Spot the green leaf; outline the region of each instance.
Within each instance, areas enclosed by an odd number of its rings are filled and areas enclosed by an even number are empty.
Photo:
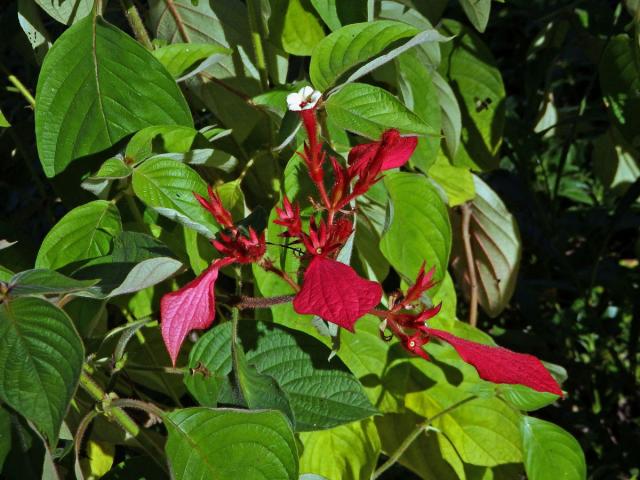
[[[168,432],[168,438],[165,448],[169,461],[172,477],[177,480],[201,478],[240,478],[244,480],[263,480],[282,479],[297,480],[298,474],[297,448],[293,434],[286,419],[280,412],[270,411],[249,411],[198,407],[176,410],[165,415],[164,419]]]
[[[474,177],[468,168],[451,165],[446,157],[445,158],[440,152],[435,162],[428,170],[428,176],[436,182],[438,186],[442,188],[447,198],[449,207],[457,206],[471,200],[475,197],[475,192]]]
[[[478,31],[483,32],[485,31],[489,18],[491,7],[491,0],[460,0],[460,3],[467,17],[471,23]]]
[[[56,294],[63,294],[83,291],[96,284],[99,280],[77,280],[61,274],[55,271],[44,269],[33,269],[21,272],[13,276],[9,282],[10,296],[17,297],[31,295]]]
[[[520,424],[524,454],[524,463],[527,476],[530,480],[545,480],[551,478],[561,478],[565,480],[585,480],[587,476],[586,464],[584,454],[580,445],[573,436],[561,428],[549,422],[524,415]]]
[[[485,170],[496,168],[499,161],[498,152],[501,144],[505,118],[505,90],[500,72],[490,51],[477,35],[457,22],[450,20],[445,20],[442,30],[445,34],[456,37],[450,42],[441,44],[442,62],[439,68],[440,73],[446,77],[457,98],[462,120],[462,148],[458,149],[453,159],[454,165],[471,167],[476,170]],[[449,153],[453,149],[449,146]]]
[[[55,0],[35,0],[38,5],[48,14],[57,21],[66,25],[72,24],[77,22],[81,19],[88,16],[91,12],[94,4],[94,0],[67,0],[63,1]]]
[[[318,20],[313,13],[309,11],[309,6],[302,0],[288,0],[284,17],[284,23],[282,29],[281,38],[282,46],[287,53],[300,56],[307,56],[311,54],[315,46],[325,37],[323,29]]]
[[[296,424],[294,414],[291,408],[288,396],[273,377],[259,372],[253,364],[250,365],[241,346],[232,344],[234,371],[242,397],[251,410],[277,410],[287,417],[294,429]]]
[[[2,112],[0,110],[0,127],[2,127],[6,128],[11,126],[10,124]]]
[[[110,202],[102,200],[97,200],[75,208],[66,214],[47,234],[41,246],[34,267],[56,270],[72,262],[103,256],[110,252],[112,239],[120,233],[122,229],[120,216],[116,206]]]
[[[153,54],[174,78],[180,77],[197,64],[206,60],[206,63],[212,64],[214,60],[220,59],[225,55],[231,54],[231,50],[222,46],[203,43],[175,43],[154,50]]]
[[[5,459],[10,451],[12,442],[11,437],[12,424],[11,419],[11,413],[0,404],[0,472],[2,472]]]
[[[442,132],[444,136],[444,146],[446,147],[449,158],[455,158],[461,139],[462,124],[460,108],[455,94],[447,82],[438,71],[432,71],[432,80],[438,96],[441,113]]]
[[[189,108],[174,80],[159,62],[139,43],[101,18],[87,17],[64,32],[55,43],[45,58],[38,81],[36,100],[38,106],[35,117],[38,152],[46,175],[51,177],[63,171],[73,160],[105,150],[129,134],[148,126],[173,124],[189,126],[193,125]]]
[[[134,192],[141,201],[161,214],[188,227],[193,229],[208,237],[212,237],[219,228],[212,216],[201,206],[193,194],[193,191],[207,198],[207,185],[197,173],[189,166],[166,158],[156,157],[149,159],[136,168],[133,173],[132,184]]]
[[[399,22],[388,20],[373,21],[348,25],[337,30],[322,40],[315,48],[312,55],[309,69],[311,80],[316,89],[324,91],[335,84],[341,77],[352,69],[378,55],[396,41],[416,35],[420,31],[409,25]]]
[[[602,54],[599,64],[599,78],[604,97],[614,124],[633,148],[640,148],[640,117],[637,112],[640,107],[640,97],[637,92],[640,88],[640,65],[634,50],[633,40],[625,33],[611,38]]]
[[[478,282],[478,302],[490,317],[498,316],[506,307],[513,294],[517,280],[522,248],[518,226],[515,219],[495,192],[478,177],[473,177],[476,195],[471,204],[470,236],[472,249]],[[458,282],[469,295],[470,289],[467,272],[467,263],[461,233],[454,237],[452,254],[455,272]],[[462,232],[461,214],[455,211],[452,215],[452,226],[455,232]]]
[[[332,31],[338,30],[342,26],[366,20],[367,14],[367,9],[366,0],[351,0],[347,2],[343,2],[336,0],[311,0],[311,3],[321,18]]]
[[[0,399],[29,420],[42,432],[51,446],[55,446],[58,437],[58,433],[70,401],[76,389],[84,357],[83,345],[69,317],[61,310],[45,300],[25,297],[12,300],[0,305]]]
[[[126,178],[132,174],[133,169],[120,158],[115,157],[106,160],[95,174],[90,178],[97,179],[117,179]]]
[[[402,104],[398,99],[384,89],[365,84],[355,83],[350,83],[328,98],[325,104],[327,112],[332,121],[339,127],[369,138],[378,139],[384,131],[390,128],[396,128],[403,133],[425,134],[438,135],[436,130]]]
[[[384,181],[390,195],[393,211],[392,221],[388,231],[383,235],[380,245],[381,250],[392,266],[412,284],[422,264],[426,261],[426,268],[436,267],[436,272],[434,278],[438,281],[442,280],[446,272],[451,248],[451,228],[446,207],[440,198],[436,190],[423,175],[404,173],[396,173],[386,176]]]
[[[355,422],[330,429],[321,431],[307,432],[300,434],[300,440],[304,446],[303,452],[300,458],[300,472],[317,474],[329,479],[354,480],[369,479],[376,467],[381,448],[378,433],[372,419],[367,419],[359,422]],[[328,452],[332,460],[327,461]]]
[[[383,183],[379,181],[366,194],[358,199],[355,236],[355,253],[362,263],[364,272],[366,277],[382,282],[387,276],[389,269],[389,263],[381,252],[379,246],[381,237],[385,228],[389,206],[389,199]]]
[[[441,114],[438,102],[438,94],[432,78],[432,74],[427,66],[420,62],[416,51],[411,51],[403,54],[396,59],[398,75],[398,81],[404,104],[433,129],[433,132],[439,132],[441,128]],[[419,138],[417,147],[410,160],[411,164],[426,172],[436,159],[436,155],[439,149],[439,142],[432,138]]]
[[[499,396],[510,404],[519,409],[525,411],[532,411],[537,410],[553,403],[560,397],[548,392],[539,392],[523,385],[517,385],[501,384],[496,386],[496,390]]]
[[[185,153],[197,147],[210,147],[209,142],[196,130],[192,127],[179,126],[173,125],[158,125],[145,128],[136,133],[131,139],[128,144],[125,151],[125,157],[134,161],[138,162],[154,155],[172,152],[177,153]]]

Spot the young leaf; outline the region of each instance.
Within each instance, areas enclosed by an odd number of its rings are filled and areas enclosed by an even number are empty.
[[[72,262],[107,255],[111,249],[111,242],[122,230],[121,219],[116,206],[111,201],[97,200],[75,208],[65,215],[47,234],[41,246],[34,267],[56,270]]]
[[[508,304],[514,291],[517,279],[522,248],[518,226],[514,218],[496,193],[478,177],[474,175],[473,179],[476,195],[470,205],[471,211],[470,232],[472,249],[478,283],[479,303],[488,315],[495,317],[501,313]],[[453,232],[456,232],[452,252],[452,261],[457,279],[468,296],[470,289],[466,256],[461,238],[461,214],[456,212],[451,215]]]
[[[359,23],[348,25],[337,30],[318,43],[313,52],[309,69],[311,80],[315,88],[321,91],[325,91],[337,82],[339,78],[351,69],[383,52],[389,45],[398,40],[416,35],[420,31],[415,28],[406,24],[389,20],[379,20],[379,21]]]
[[[392,266],[402,275],[409,279],[415,279],[421,264],[426,261],[426,270],[435,267],[435,280],[441,281],[446,271],[451,247],[451,228],[446,208],[437,191],[423,175],[404,173],[395,173],[386,176],[384,181],[391,198],[393,213],[391,224],[381,240],[380,249]]]
[[[384,89],[365,84],[353,83],[346,85],[336,93],[330,96],[325,104],[328,115],[337,126],[366,137],[375,139],[379,139],[383,132],[391,128],[395,128],[406,134],[410,133],[426,135],[426,134],[437,135],[438,132],[406,107],[396,98]]]
[[[139,43],[98,16],[83,19],[63,33],[47,54],[40,73],[36,96],[37,107],[35,116],[37,147],[45,173],[49,178],[63,171],[73,160],[105,150],[129,134],[147,126],[172,124],[193,126],[189,108],[174,80],[159,62]]]
[[[561,478],[565,480],[585,480],[587,476],[586,464],[584,454],[580,445],[573,436],[561,428],[549,422],[532,417],[524,416],[520,423],[524,453],[524,463],[527,476],[530,480],[545,480],[549,478]]]
[[[84,357],[83,345],[69,317],[61,310],[45,300],[25,297],[16,299],[0,304],[0,399],[33,423],[44,434],[50,446],[55,446],[58,438],[58,433],[70,401],[76,389]]]
[[[96,174],[91,177],[93,179],[110,179],[108,180],[126,178],[132,174],[133,169],[120,158],[115,157],[106,160],[101,166]]]
[[[475,193],[474,176],[468,168],[451,165],[446,157],[440,151],[435,162],[428,170],[428,176],[443,190],[446,195],[449,207],[460,205],[475,198]]]
[[[330,479],[352,480],[369,479],[375,469],[380,452],[380,439],[372,418],[361,421],[352,423],[327,430],[308,432],[300,434],[300,440],[304,446],[303,452],[300,458],[300,473],[314,473]],[[331,452],[331,461],[327,461],[327,452]]]
[[[213,409],[201,407],[176,410],[165,415],[164,419],[168,432],[168,438],[165,448],[173,478],[180,480],[199,478],[236,478],[262,480],[280,479],[285,480],[298,480],[298,459],[295,439],[286,418],[278,411],[250,411],[226,409]]]
[[[203,209],[194,196],[193,192],[206,196],[207,189],[206,182],[189,166],[167,158],[156,157],[149,159],[134,170],[132,181],[133,190],[139,199],[159,213],[192,229],[208,237],[212,237],[219,228],[209,213]]]
[[[212,59],[218,60],[231,53],[230,49],[218,45],[206,44],[184,43],[175,43],[157,49],[153,51],[153,55],[157,58],[174,78],[180,77],[197,64],[204,61],[210,65]]]

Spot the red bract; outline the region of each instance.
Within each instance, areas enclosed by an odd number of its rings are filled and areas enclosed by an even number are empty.
[[[302,227],[300,212],[300,208],[298,204],[291,204],[288,198],[284,195],[283,202],[283,210],[276,206],[276,211],[279,219],[274,220],[274,223],[285,227],[288,230],[282,234],[282,236],[289,237],[296,237],[300,236]]]
[[[361,176],[369,169],[377,159],[380,163],[380,171],[386,170],[399,167],[405,164],[414,152],[417,146],[417,137],[413,136],[405,137],[400,136],[399,130],[391,129],[384,132],[380,141],[354,146],[349,153],[348,160],[351,170]]]
[[[215,318],[215,308],[214,285],[218,277],[219,269],[234,262],[230,259],[220,259],[213,262],[205,272],[178,290],[163,296],[160,303],[161,317],[161,328],[162,336],[174,366],[176,362],[181,345],[189,332],[195,329],[204,329],[210,326]]]
[[[408,289],[407,292],[402,301],[402,305],[408,305],[420,299],[423,293],[434,287],[436,283],[432,280],[435,272],[435,267],[425,274],[425,263],[423,263],[420,269],[416,280],[413,286]]]
[[[315,256],[311,262],[305,273],[302,288],[293,301],[293,307],[297,313],[318,315],[325,320],[336,324],[353,332],[355,322],[379,303],[382,296],[382,289],[378,283],[363,279],[350,267],[337,261],[321,256]]]
[[[427,334],[445,341],[453,346],[463,360],[476,368],[480,377],[491,382],[509,384],[521,384],[541,392],[547,392],[561,396],[563,395],[559,385],[546,369],[539,359],[531,355],[514,352],[505,348],[485,345],[462,339],[444,331],[425,327],[423,331]]]
[[[230,212],[224,207],[218,194],[214,191],[212,187],[208,185],[208,191],[209,199],[206,199],[200,195],[194,192],[193,194],[202,206],[211,213],[220,226],[224,228],[233,228],[233,221]]]
[[[218,234],[218,238],[211,241],[212,245],[222,254],[226,257],[230,258],[239,263],[251,263],[259,261],[264,255],[266,251],[266,245],[264,232],[257,234],[253,228],[249,227],[248,232],[248,236],[243,235],[239,229],[235,229],[229,234],[222,232]]]

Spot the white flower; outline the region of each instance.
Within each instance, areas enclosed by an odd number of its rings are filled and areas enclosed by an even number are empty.
[[[309,86],[305,86],[298,92],[289,94],[287,97],[288,110],[293,111],[300,111],[314,108],[321,96],[321,92],[315,90]]]

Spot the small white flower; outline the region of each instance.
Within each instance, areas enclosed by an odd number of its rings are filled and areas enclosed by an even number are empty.
[[[309,86],[305,86],[298,92],[289,94],[287,97],[288,110],[293,111],[300,111],[314,108],[321,96],[321,92],[315,90]]]

